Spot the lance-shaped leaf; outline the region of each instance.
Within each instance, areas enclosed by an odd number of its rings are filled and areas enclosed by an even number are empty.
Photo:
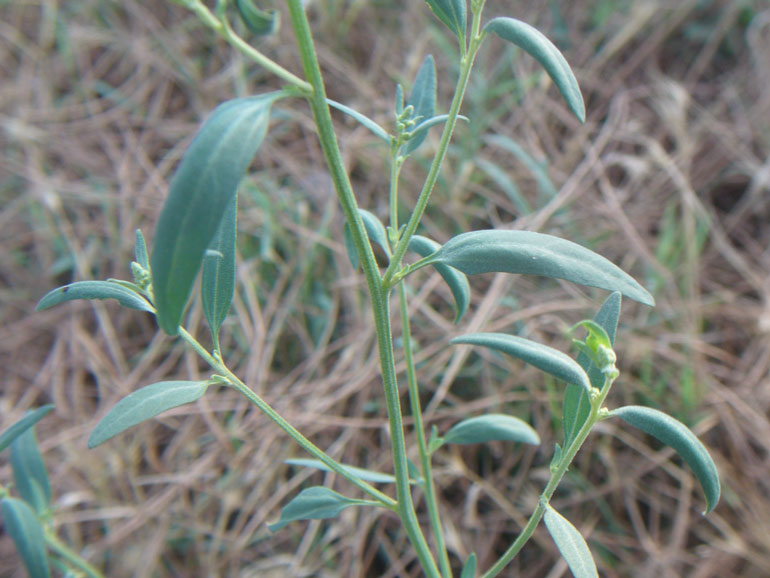
[[[231,100],[219,106],[201,128],[183,157],[172,181],[169,195],[159,219],[151,260],[155,301],[159,324],[166,333],[175,335],[206,251],[215,235],[245,172],[251,162],[267,131],[271,104],[285,94],[278,92],[260,96]]]
[[[223,217],[218,230],[209,248],[205,254],[203,265],[201,292],[203,309],[212,333],[215,349],[219,352],[219,333],[222,325],[228,313],[234,296],[236,272],[237,200],[237,193],[233,198]]]
[[[346,114],[357,121],[363,126],[369,130],[374,134],[385,141],[386,143],[390,143],[391,139],[391,135],[383,128],[373,120],[359,112],[343,104],[327,98],[327,103],[332,107]]]
[[[127,429],[156,416],[163,412],[197,400],[203,395],[211,382],[207,381],[168,381],[153,384],[142,388],[130,394],[118,402],[96,426],[89,437],[88,444],[89,448],[94,448]]]
[[[421,121],[411,130],[412,138],[415,138],[425,131],[427,131],[434,126],[445,123],[450,116],[447,114],[441,114]],[[464,121],[469,122],[469,118],[462,115],[458,115],[457,118]]]
[[[543,34],[532,26],[522,21],[507,17],[499,17],[488,22],[484,28],[484,32],[492,32],[521,48],[532,56],[542,65],[564,97],[569,107],[581,122],[585,122],[585,107],[578,83],[567,61],[555,45]]]
[[[46,294],[37,305],[36,310],[40,311],[50,308],[63,302],[74,300],[116,299],[122,306],[141,311],[154,312],[150,303],[136,292],[113,281],[79,281],[55,289]]]
[[[235,0],[236,7],[241,19],[250,31],[257,36],[264,36],[273,34],[278,31],[280,24],[280,14],[277,10],[265,11],[260,9],[254,4],[253,0]]]
[[[289,523],[293,521],[311,519],[322,519],[334,517],[346,508],[351,506],[370,505],[378,505],[378,502],[348,498],[328,488],[321,486],[315,486],[304,490],[286,505],[282,510],[279,521],[269,525],[269,529],[274,532],[282,528]]]
[[[367,234],[370,240],[376,243],[382,248],[386,255],[390,257],[391,253],[386,230],[383,224],[378,217],[369,211],[362,209],[357,209],[360,215],[364,224]]]
[[[525,421],[513,416],[498,414],[488,414],[463,420],[451,428],[443,438],[443,442],[466,445],[491,441],[513,441],[536,445],[540,445],[540,438],[536,431]]]
[[[36,513],[28,504],[21,500],[9,497],[3,499],[0,503],[0,509],[5,530],[13,540],[30,577],[31,578],[50,578],[51,574],[47,552],[44,529]]]
[[[635,427],[651,435],[675,450],[692,469],[700,483],[706,496],[707,508],[704,515],[712,511],[719,501],[721,491],[718,471],[715,464],[708,451],[689,428],[674,418],[658,410],[640,406],[625,406],[612,411],[610,415],[618,417]]]
[[[568,384],[565,394],[563,416],[563,424],[565,435],[565,447],[569,447],[572,441],[588,418],[591,406],[589,398],[584,388]],[[611,342],[614,345],[621,307],[622,297],[619,292],[614,292],[606,300],[594,318],[595,322],[605,329]],[[599,369],[584,352],[577,356],[577,361],[586,371],[593,387],[600,389],[604,382],[604,376]]]
[[[467,0],[427,0],[428,5],[434,13],[458,38],[461,44],[465,45],[465,40],[467,25]]]
[[[36,510],[38,514],[42,514],[49,509],[51,497],[51,490],[49,477],[41,454],[38,445],[34,425],[15,439],[11,445],[11,463],[16,486],[22,498]]]
[[[419,71],[407,104],[414,107],[413,118],[419,119],[417,123],[430,119],[434,116],[437,96],[437,83],[435,65],[432,55],[427,55]],[[413,135],[402,148],[401,155],[406,157],[419,147],[425,140],[427,136],[427,131],[422,131]]]
[[[449,266],[438,263],[434,265],[436,270],[442,277],[449,287],[454,297],[456,309],[456,313],[454,322],[458,323],[467,311],[470,301],[470,285],[465,274]],[[441,245],[434,240],[418,235],[414,235],[410,240],[409,249],[417,253],[422,257],[426,257],[434,253],[440,249]]]
[[[0,437],[0,452],[6,449],[17,438],[33,426],[54,409],[54,404],[49,404],[28,412],[19,420],[4,431]]]
[[[364,481],[375,483],[395,483],[396,479],[393,475],[385,474],[371,470],[346,465],[342,465],[344,470]],[[319,460],[307,459],[290,459],[285,461],[286,464],[313,468],[328,472],[332,472],[331,468]]]
[[[544,517],[546,526],[553,539],[575,578],[598,578],[598,572],[594,560],[586,542],[578,530],[565,518],[548,504]]]
[[[498,333],[476,333],[459,336],[451,340],[452,344],[465,344],[478,345],[494,349],[523,360],[563,381],[577,385],[586,390],[590,390],[589,378],[581,366],[574,360],[562,352],[550,347],[521,337]]]
[[[141,230],[137,228],[135,235],[136,235],[135,248],[135,259],[138,264],[146,270],[149,270],[149,258],[145,239]]]
[[[525,231],[497,230],[481,230],[458,235],[447,242],[430,258],[424,261],[421,266],[442,262],[468,274],[477,274],[493,272],[521,273],[561,279],[588,286],[619,292],[632,299],[648,305],[654,305],[654,299],[639,283],[609,260],[578,244],[550,235]]]
[[[477,569],[477,558],[475,553],[472,553],[467,560],[465,564],[462,569],[461,573],[460,578],[475,578]]]

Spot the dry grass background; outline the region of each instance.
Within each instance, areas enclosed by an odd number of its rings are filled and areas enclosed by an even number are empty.
[[[564,48],[586,95],[589,119],[583,127],[572,118],[533,62],[491,40],[481,56],[464,111],[473,124],[460,126],[425,227],[439,241],[471,227],[510,226],[564,235],[604,253],[654,290],[659,305],[653,310],[626,303],[618,339],[620,376],[610,404],[641,403],[667,410],[692,426],[714,454],[723,478],[723,501],[707,519],[696,481],[672,452],[606,421],[589,441],[554,501],[588,538],[603,576],[759,578],[770,575],[770,211],[770,5],[762,1],[587,0],[532,3],[489,1],[487,15],[513,15],[544,28]],[[151,236],[173,170],[200,121],[221,101],[278,86],[170,2],[86,0],[0,0],[0,360],[3,368],[0,427],[6,427],[30,407],[53,401],[56,412],[37,427],[53,482],[58,533],[110,576],[395,577],[420,575],[394,517],[372,509],[348,510],[336,521],[297,523],[272,536],[265,525],[305,483],[325,483],[355,495],[342,479],[283,465],[284,458],[305,456],[279,430],[231,391],[218,391],[87,452],[87,432],[120,397],[149,382],[205,376],[207,369],[178,343],[158,333],[149,316],[105,303],[76,303],[34,314],[35,301],[48,289],[75,279],[127,277],[135,228]],[[272,130],[241,192],[239,293],[226,329],[226,352],[232,368],[321,447],[346,463],[387,471],[389,456],[374,344],[361,278],[351,269],[340,240],[342,217],[330,188],[307,108],[298,104],[275,115]],[[540,450],[499,445],[438,452],[436,464],[452,552],[463,558],[475,550],[484,568],[508,545],[537,501],[559,431],[560,389],[536,372],[507,360],[446,346],[449,335],[477,329],[520,332],[566,350],[565,328],[596,310],[603,296],[563,284],[506,276],[474,279],[474,300],[468,318],[454,328],[447,291],[427,273],[413,283],[418,356],[429,421],[444,431],[457,417],[503,410],[530,419],[545,442]],[[426,53],[436,54],[444,108],[454,79],[450,42],[421,2],[315,1],[311,10],[331,96],[388,123],[395,82],[409,83]],[[386,151],[364,130],[339,118],[341,144],[363,206],[385,215]],[[555,578],[570,575],[546,532],[539,532],[506,576]],[[288,24],[263,49],[292,70],[300,70]],[[430,150],[405,169],[403,190],[407,202],[415,198]],[[0,576],[23,576],[10,539],[0,533]],[[208,340],[196,305],[190,316],[192,329]],[[525,154],[501,147],[500,137],[514,140]],[[10,466],[1,460],[0,482],[10,482]],[[521,197],[533,210],[522,215]]]

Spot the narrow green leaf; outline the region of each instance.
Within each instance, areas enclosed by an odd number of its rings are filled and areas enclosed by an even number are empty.
[[[346,465],[341,466],[348,472],[362,480],[374,483],[395,483],[396,479],[392,475]],[[328,472],[332,471],[328,466],[319,460],[307,459],[288,459],[284,463],[291,465],[307,467],[319,469]]]
[[[718,471],[714,462],[705,446],[701,443],[691,430],[674,418],[658,410],[640,406],[625,406],[612,411],[610,415],[619,417],[631,425],[651,435],[675,450],[692,469],[700,483],[706,496],[707,508],[704,515],[712,511],[719,501],[721,490]]]
[[[620,291],[623,295],[647,305],[654,305],[654,299],[639,283],[610,261],[594,252],[575,243],[550,235],[525,231],[497,230],[482,230],[461,234],[451,239],[423,265],[433,264],[437,262],[452,266],[467,274],[477,274],[493,272],[521,273],[561,279],[588,286],[614,291]]]
[[[44,529],[34,510],[22,500],[8,497],[3,499],[0,503],[0,510],[6,531],[12,538],[29,574],[30,578],[50,578],[51,574],[47,552]]]
[[[565,518],[548,504],[544,517],[546,526],[553,539],[575,578],[598,578],[598,572],[594,560],[586,542],[578,530]]]
[[[434,116],[437,97],[437,83],[435,65],[432,55],[427,55],[419,71],[407,104],[414,107],[413,119],[420,119],[417,123],[430,119]],[[402,148],[401,155],[405,157],[412,153],[424,142],[427,136],[427,131],[422,131],[417,134],[413,135]]]
[[[357,270],[360,264],[360,257],[352,235],[349,223],[345,222],[343,226],[343,238],[345,247],[350,261],[353,268]]]
[[[472,553],[467,560],[461,572],[460,578],[475,578],[477,569],[477,558],[475,553]]]
[[[591,406],[587,393],[583,388],[568,384],[565,394],[563,416],[563,424],[565,435],[564,447],[569,447],[572,441],[588,418]],[[614,344],[622,302],[622,295],[618,292],[614,292],[607,298],[593,320],[606,331],[612,345]],[[576,360],[586,371],[593,387],[601,388],[604,382],[604,376],[588,355],[581,353]]]
[[[403,113],[405,103],[404,102],[404,97],[403,88],[401,84],[397,84],[396,90],[395,105],[395,116],[398,117]]]
[[[210,383],[209,381],[168,381],[153,384],[142,388],[130,394],[118,402],[96,426],[89,437],[88,444],[89,448],[94,448],[129,428],[156,416],[165,411],[198,400],[205,392]]]
[[[426,0],[429,6],[434,13],[458,38],[463,46],[465,41],[467,26],[467,7],[466,0]]]
[[[376,502],[348,498],[328,488],[321,486],[315,486],[304,490],[287,504],[282,510],[279,521],[268,526],[273,533],[293,521],[311,519],[322,519],[334,517],[347,507],[363,505],[377,505]]]
[[[536,445],[540,445],[540,438],[536,431],[527,423],[517,417],[499,414],[488,414],[463,420],[451,428],[443,438],[444,443],[463,444],[461,445],[480,443],[491,441],[513,441]]]
[[[220,105],[203,125],[184,155],[172,181],[169,195],[159,219],[151,260],[155,300],[159,325],[168,334],[175,335],[206,251],[215,235],[245,172],[251,162],[267,131],[271,106],[278,99],[286,95],[282,91],[265,95],[232,100]]]
[[[0,436],[0,452],[6,449],[18,437],[33,426],[54,409],[54,404],[49,404],[27,412],[23,417],[3,432]]]
[[[427,131],[434,126],[445,123],[449,116],[448,114],[440,114],[421,121],[411,130],[412,138],[419,136],[423,131]],[[458,119],[469,122],[468,118],[458,114]]]
[[[449,266],[438,263],[434,265],[436,270],[442,277],[449,287],[454,297],[456,313],[454,322],[458,323],[467,311],[470,301],[471,294],[470,285],[465,274]],[[433,254],[441,248],[440,244],[433,240],[419,235],[414,235],[410,240],[409,249],[417,253],[423,257]]]
[[[241,19],[250,31],[257,36],[264,36],[273,34],[278,31],[280,24],[280,12],[276,10],[265,11],[258,8],[252,0],[235,0],[236,7]]]
[[[73,300],[116,299],[122,306],[141,311],[154,312],[151,304],[145,299],[134,291],[119,284],[111,281],[79,281],[55,289],[46,294],[37,305],[36,310],[40,311],[50,308],[63,302]]]
[[[555,45],[543,34],[532,26],[522,21],[507,17],[499,17],[488,22],[484,28],[484,32],[493,32],[505,40],[517,45],[532,56],[543,66],[562,94],[573,113],[583,122],[585,121],[585,107],[578,83],[567,61]]]
[[[450,341],[454,344],[464,344],[479,345],[497,350],[522,360],[548,373],[565,382],[577,385],[590,392],[590,384],[588,376],[580,365],[567,355],[553,348],[521,337],[498,333],[475,333],[459,336]]]
[[[389,144],[391,141],[391,136],[386,130],[371,119],[363,114],[351,108],[336,101],[327,98],[327,103],[332,107],[346,114],[354,119],[374,134]]]
[[[368,235],[369,239],[379,245],[389,258],[391,255],[391,250],[389,245],[387,232],[383,224],[377,216],[370,212],[364,209],[357,209],[362,219]]]
[[[16,438],[11,445],[11,463],[16,486],[22,498],[41,515],[49,509],[51,498],[51,490],[49,477],[41,454],[38,445],[34,425]]]
[[[136,229],[135,254],[135,259],[138,264],[146,270],[149,270],[149,258],[145,239],[141,229]]]
[[[230,203],[209,248],[204,257],[201,288],[202,303],[204,312],[213,336],[215,349],[219,352],[219,333],[222,325],[228,313],[234,296],[236,273],[237,201],[237,193]]]

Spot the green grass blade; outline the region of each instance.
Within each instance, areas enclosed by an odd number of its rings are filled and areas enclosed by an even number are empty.
[[[506,17],[499,17],[488,22],[484,28],[484,32],[493,32],[505,40],[518,46],[535,58],[545,69],[562,94],[573,113],[583,122],[585,121],[585,106],[579,86],[573,72],[563,55],[553,43],[542,33],[532,26],[522,21]]]
[[[0,509],[5,530],[12,538],[29,574],[30,578],[50,578],[51,574],[45,539],[45,534],[42,524],[34,511],[28,504],[21,500],[9,497],[3,499],[0,503]]]
[[[13,441],[33,426],[54,409],[54,404],[48,404],[27,412],[23,417],[3,432],[0,436],[0,453],[10,446]]]
[[[463,420],[451,428],[443,438],[444,443],[449,443],[465,445],[493,441],[513,441],[536,445],[540,445],[540,438],[536,431],[527,423],[517,417],[499,414],[488,414]]]
[[[548,504],[544,517],[546,526],[553,539],[575,578],[598,578],[598,572],[592,555],[585,540],[576,528],[565,518]]]
[[[566,354],[548,346],[520,337],[499,333],[476,333],[459,336],[450,341],[454,344],[465,344],[478,345],[494,349],[523,360],[563,381],[577,385],[586,390],[590,391],[590,384],[588,376],[580,365]]]
[[[371,470],[354,467],[355,466],[341,465],[346,471],[364,481],[375,483],[395,483],[396,479],[393,475],[385,474]],[[307,459],[288,459],[284,463],[291,465],[314,468],[329,472],[333,472],[328,466],[319,460]]]
[[[427,3],[433,12],[458,38],[461,44],[465,44],[467,25],[467,0],[427,0]]]
[[[477,274],[493,272],[502,272],[538,275],[561,279],[588,286],[619,292],[632,299],[648,305],[654,305],[654,298],[634,279],[607,259],[590,250],[575,243],[550,235],[525,231],[497,230],[482,230],[461,234],[451,239],[424,264],[445,263],[467,274]]]
[[[419,118],[418,123],[425,121],[434,117],[437,95],[437,84],[435,64],[432,55],[427,55],[418,73],[407,104],[414,107],[413,119]],[[401,154],[405,157],[415,151],[427,138],[427,131],[420,131],[411,138],[402,148]]]
[[[12,441],[10,458],[16,487],[22,498],[41,515],[49,509],[51,498],[51,488],[48,473],[38,445],[34,425]]]
[[[477,569],[477,558],[475,553],[472,553],[467,560],[465,564],[462,569],[461,573],[460,578],[475,578]]]
[[[336,109],[353,118],[363,126],[369,130],[375,135],[382,139],[387,143],[391,143],[391,135],[382,127],[373,120],[352,108],[333,100],[327,98],[327,102],[331,107]]]
[[[42,311],[64,302],[73,300],[116,299],[122,306],[141,311],[154,312],[152,305],[140,295],[134,291],[113,281],[79,281],[53,290],[46,294],[37,304],[36,311]]]
[[[170,381],[156,383],[142,388],[130,394],[118,402],[96,426],[89,437],[88,444],[89,448],[94,448],[129,428],[154,417],[167,410],[198,400],[205,392],[211,382],[205,381]]]
[[[169,195],[159,219],[151,258],[154,292],[159,325],[168,334],[175,336],[206,251],[215,235],[245,172],[257,151],[267,131],[271,105],[285,93],[278,92],[260,96],[231,100],[219,106],[201,128],[183,157],[172,181]]]
[[[449,287],[454,297],[456,314],[453,322],[458,323],[467,311],[470,301],[471,294],[470,285],[465,274],[449,266],[438,263],[434,265],[436,270],[442,277]],[[423,257],[433,254],[441,248],[440,244],[433,240],[419,235],[414,235],[410,240],[409,249],[417,253]]]
[[[701,443],[691,430],[679,421],[659,410],[640,406],[625,406],[612,411],[611,415],[622,419],[631,425],[651,435],[675,450],[692,469],[700,483],[706,496],[707,508],[704,515],[712,511],[719,501],[721,490],[718,471],[714,462],[705,446]]]
[[[279,521],[268,526],[272,532],[279,530],[292,521],[311,519],[323,519],[335,517],[347,507],[361,505],[376,505],[376,502],[348,498],[328,488],[321,486],[315,486],[304,490],[287,504],[282,510]]]

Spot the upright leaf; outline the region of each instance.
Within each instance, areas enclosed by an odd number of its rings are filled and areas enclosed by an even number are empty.
[[[451,428],[443,438],[443,443],[466,444],[484,443],[490,441],[513,441],[536,445],[540,445],[540,438],[536,431],[525,421],[513,416],[498,414],[488,414],[463,420]]]
[[[577,529],[565,518],[548,504],[544,517],[546,526],[553,539],[575,578],[598,578],[598,572],[590,550],[584,539]]]
[[[704,515],[712,511],[719,501],[721,490],[718,471],[715,464],[708,451],[689,428],[674,418],[658,410],[640,406],[625,406],[612,411],[610,415],[618,417],[635,427],[651,435],[675,450],[692,469],[700,483],[706,496],[707,508]]]
[[[484,32],[493,32],[505,40],[518,46],[535,58],[545,69],[562,94],[573,113],[583,122],[585,121],[585,107],[578,83],[567,61],[555,45],[543,34],[532,26],[522,21],[507,17],[499,17],[488,22],[484,28]]]
[[[357,270],[360,264],[360,258],[357,247],[355,243],[349,223],[345,222],[343,226],[343,238],[345,247],[350,261],[353,268]]]
[[[470,301],[470,285],[466,276],[461,272],[449,266],[438,263],[434,266],[436,270],[442,277],[449,287],[454,297],[456,313],[454,322],[458,323],[464,315],[468,308]],[[426,257],[440,249],[441,245],[429,238],[418,235],[414,235],[410,240],[409,249],[416,252],[422,257]]]
[[[166,333],[175,335],[206,251],[215,235],[243,176],[261,143],[268,129],[270,109],[274,101],[285,95],[281,91],[260,96],[231,100],[219,106],[201,128],[183,157],[171,184],[169,195],[159,219],[151,260],[155,300],[159,324]]]
[[[122,306],[141,311],[154,312],[152,305],[143,297],[134,291],[113,281],[79,281],[55,289],[46,294],[37,305],[36,310],[40,311],[50,308],[63,302],[74,300],[93,300],[116,299]]]
[[[563,381],[577,385],[586,390],[590,390],[590,384],[589,379],[582,367],[575,361],[567,355],[551,347],[520,337],[499,333],[475,333],[465,335],[452,339],[452,344],[465,344],[478,345],[494,349],[523,360]]]
[[[328,488],[321,486],[315,486],[304,490],[286,505],[282,510],[279,521],[269,525],[269,529],[274,532],[282,528],[289,523],[293,521],[311,519],[324,519],[334,517],[347,507],[362,505],[377,505],[376,502],[348,498]]]
[[[383,250],[385,254],[389,257],[391,253],[388,237],[385,227],[378,217],[369,211],[362,209],[358,209],[359,214],[361,217],[365,227],[369,239],[379,245]]]
[[[429,259],[424,262],[422,266],[437,263],[449,265],[467,274],[477,274],[493,272],[521,273],[562,279],[588,286],[619,292],[632,299],[648,305],[654,305],[654,299],[640,284],[609,260],[588,249],[577,244],[551,235],[525,231],[497,230],[482,230],[461,234],[451,239]]]
[[[48,404],[26,413],[25,416],[13,424],[0,435],[0,453],[13,443],[12,442],[29,429],[54,409],[54,404]]]
[[[0,510],[6,531],[12,538],[26,568],[30,578],[50,578],[51,575],[43,526],[34,510],[24,501],[9,497],[3,499],[0,503]]]
[[[149,258],[145,239],[141,230],[137,228],[135,235],[136,235],[135,248],[135,259],[138,264],[145,269],[149,269]]]
[[[219,352],[219,333],[222,325],[228,313],[234,296],[236,273],[237,200],[237,193],[232,199],[222,219],[212,242],[204,257],[201,290],[203,309],[213,336],[215,349]]]
[[[130,394],[118,402],[96,426],[89,437],[88,444],[89,448],[94,448],[120,433],[167,410],[198,400],[205,392],[210,383],[209,381],[168,381],[153,384],[142,388]]]
[[[472,553],[467,560],[461,572],[460,578],[475,578],[476,574],[477,566],[477,558],[475,553]]]
[[[11,445],[11,463],[16,486],[22,498],[35,509],[38,514],[42,514],[49,509],[51,497],[51,490],[49,477],[41,454],[38,445],[34,425],[16,438]]]
[[[563,416],[563,424],[565,435],[564,447],[568,447],[583,425],[588,418],[591,405],[587,393],[583,388],[568,384],[565,394]],[[595,322],[605,329],[613,346],[615,338],[621,307],[622,297],[619,292],[614,292],[606,300],[594,318]],[[580,353],[577,359],[578,364],[587,372],[592,386],[600,389],[604,382],[604,376],[586,354]]]
[[[413,118],[418,119],[418,123],[429,119],[434,116],[437,97],[437,83],[435,65],[432,55],[428,55],[424,61],[417,76],[407,104],[414,107],[414,113]],[[401,154],[405,157],[409,155],[421,145],[427,137],[427,131],[422,131],[415,134],[402,148]]]
[[[460,41],[461,45],[465,45],[466,32],[467,28],[467,7],[466,0],[427,0],[428,5],[437,17],[457,36]]]

